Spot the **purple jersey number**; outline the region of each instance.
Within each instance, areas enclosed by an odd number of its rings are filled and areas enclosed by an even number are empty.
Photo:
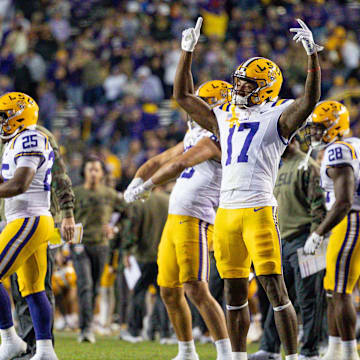
[[[44,183],[44,190],[46,191],[50,191],[51,185],[48,181],[49,181],[49,177],[51,174],[52,167],[55,157],[54,153],[52,150],[51,152],[48,159],[51,164],[47,170],[45,174]]]
[[[238,131],[250,130],[246,138],[242,149],[239,156],[238,155],[237,161],[238,163],[243,162],[248,162],[248,156],[247,154],[252,141],[255,135],[259,128],[259,122],[252,122],[250,123],[241,123],[238,128]],[[232,153],[232,141],[233,135],[235,131],[235,126],[231,127],[233,128],[230,128],[228,137],[227,142],[228,147],[227,148],[227,159],[225,165],[229,165],[231,163]]]

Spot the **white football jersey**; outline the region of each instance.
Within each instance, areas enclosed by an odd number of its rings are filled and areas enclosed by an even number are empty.
[[[218,107],[213,110],[218,122],[222,155],[222,178],[220,200],[220,207],[231,209],[261,206],[277,206],[273,191],[277,175],[280,159],[288,143],[280,134],[278,128],[278,121],[282,113],[294,101],[283,99],[275,102],[268,102],[261,105],[244,108],[227,103]]]
[[[335,201],[335,197],[333,180],[328,176],[327,171],[328,167],[341,165],[342,164],[349,164],[354,170],[355,181],[354,202],[353,200],[352,210],[360,211],[360,138],[350,137],[352,138],[347,138],[342,141],[337,141],[326,147],[321,165],[321,185],[326,193],[326,206],[327,210],[331,209]]]
[[[13,178],[15,172],[18,167],[32,167],[36,172],[32,181],[29,187],[25,193],[9,198],[5,198],[5,213],[6,221],[10,222],[16,219],[21,218],[45,215],[51,216],[50,210],[50,199],[51,171],[54,160],[54,152],[46,136],[37,130],[26,129],[6,143],[2,159],[2,176],[5,182]]]
[[[191,216],[200,219],[214,225],[215,216],[219,201],[221,177],[221,164],[214,160],[208,160],[193,167],[185,169],[178,178],[170,196],[169,207],[169,214]],[[189,129],[184,138],[184,150],[185,152],[198,143],[203,137],[208,137],[217,142],[217,138],[213,134],[190,122]]]

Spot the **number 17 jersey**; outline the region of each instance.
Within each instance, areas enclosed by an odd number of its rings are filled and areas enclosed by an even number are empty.
[[[22,167],[29,167],[35,169],[35,174],[29,188],[23,193],[16,196],[5,199],[5,216],[7,223],[16,219],[42,215],[51,216],[50,210],[50,195],[51,171],[54,159],[54,152],[46,136],[42,133],[36,130],[26,129],[7,142],[4,149],[2,160],[2,167],[1,174],[4,180],[7,181],[14,177],[17,168]]]
[[[294,100],[282,100],[270,102],[246,108],[242,108],[229,103],[217,107],[213,110],[218,122],[222,155],[222,178],[220,198],[220,207],[229,209],[246,208],[261,206],[277,206],[273,192],[279,165],[280,159],[288,143],[281,135],[278,128],[278,121],[282,113]]]

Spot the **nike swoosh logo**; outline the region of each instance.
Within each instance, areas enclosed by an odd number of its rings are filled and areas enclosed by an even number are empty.
[[[265,208],[266,207],[262,207],[260,208],[254,208],[254,212],[260,211],[261,210]]]
[[[186,222],[189,222],[191,220],[183,220],[185,221],[180,221],[180,224],[182,224]]]

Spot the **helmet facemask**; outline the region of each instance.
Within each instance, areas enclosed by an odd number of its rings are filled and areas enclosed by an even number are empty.
[[[248,107],[256,104],[252,101],[251,97],[254,97],[254,101],[258,101],[258,97],[257,95],[258,93],[261,89],[258,85],[256,81],[247,77],[243,75],[241,69],[236,71],[233,75],[233,87],[231,91],[232,104],[240,106]],[[238,81],[240,80],[245,81],[250,84],[255,88],[246,95],[241,95],[239,94],[241,85],[239,87]]]
[[[22,130],[21,126],[11,133],[8,132],[12,130],[11,121],[20,116],[23,112],[25,108],[25,106],[21,104],[18,104],[19,108],[20,109],[16,111],[12,109],[7,110],[3,111],[0,111],[0,138],[4,140],[7,140],[13,137]]]

